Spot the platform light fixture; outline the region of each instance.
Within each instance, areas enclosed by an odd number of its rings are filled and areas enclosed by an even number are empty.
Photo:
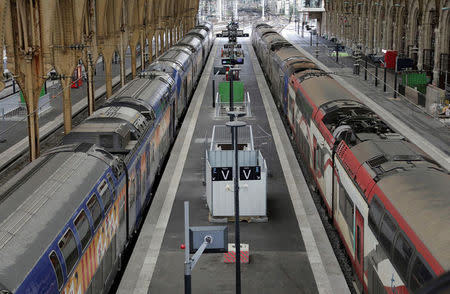
[[[446,11],[450,10],[450,7],[444,7],[440,10],[445,11]]]
[[[241,294],[241,280],[240,257],[240,228],[239,224],[240,220],[239,207],[239,172],[238,149],[238,128],[247,126],[246,122],[242,121],[238,121],[237,118],[245,115],[245,113],[237,111],[231,111],[227,113],[231,117],[231,121],[226,123],[226,124],[231,130],[234,154],[233,173],[234,190],[235,230],[235,237],[236,259],[236,294]]]

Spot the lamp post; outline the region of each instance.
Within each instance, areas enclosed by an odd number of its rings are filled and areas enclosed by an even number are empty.
[[[240,230],[239,223],[240,219],[239,214],[239,176],[238,153],[238,128],[246,126],[246,122],[242,121],[238,121],[237,118],[245,114],[242,112],[229,112],[230,117],[234,117],[234,120],[226,123],[227,126],[231,128],[232,138],[233,142],[234,158],[233,168],[234,174],[234,197],[235,219],[235,237],[236,259],[236,294],[241,294],[241,281],[240,258]]]
[[[229,72],[230,80],[230,102],[230,111],[234,111],[234,99],[233,82],[233,78],[234,72],[236,72],[240,70],[239,68],[232,68],[230,64]]]
[[[339,59],[338,61],[339,49],[339,42],[336,42],[336,50],[335,48],[336,52],[336,63],[338,63]]]

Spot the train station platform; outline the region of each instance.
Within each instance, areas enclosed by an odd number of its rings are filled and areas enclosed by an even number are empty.
[[[0,136],[0,172],[21,156],[27,153],[29,149],[28,130],[26,109],[24,105],[20,103],[20,97],[19,92],[12,93],[11,86],[3,90],[0,94]],[[59,81],[47,81],[47,94],[40,98],[39,107],[39,134],[41,142],[64,125],[62,110],[63,108],[62,97],[62,90]],[[87,84],[85,81],[80,88],[71,88],[72,111],[72,115],[75,116],[87,108]],[[96,99],[95,106],[102,102],[98,99],[106,94],[105,77],[104,65],[100,60],[96,65],[96,74],[94,77],[95,97]],[[120,85],[120,63],[112,63],[112,82],[113,88]],[[125,73],[127,77],[131,74],[131,65],[130,58],[126,58],[125,63],[126,69]],[[58,134],[58,138],[49,143],[49,146],[55,146],[62,134]],[[140,67],[140,58],[137,58],[137,67]],[[46,147],[41,145],[41,150]],[[5,181],[9,178],[5,176]],[[19,87],[16,87],[17,92]]]
[[[373,66],[369,69],[368,76],[368,80],[364,80],[364,67],[362,66],[359,75],[353,75],[353,67],[354,61],[353,57],[339,57],[337,63],[335,57],[330,57],[327,51],[332,43],[322,38],[313,35],[311,46],[311,37],[309,32],[304,32],[303,36],[295,32],[293,25],[289,25],[282,32],[283,36],[288,40],[309,58],[319,65],[320,68],[328,72],[332,72],[335,79],[387,122],[391,126],[416,145],[423,150],[432,158],[450,172],[450,126],[429,114],[421,107],[413,104],[404,97],[399,96],[395,99],[393,90],[394,76],[392,72],[387,72],[387,82],[388,86],[386,92],[383,91],[383,71],[380,69],[378,73],[379,85],[375,88],[374,79],[375,79]],[[318,49],[318,54],[316,57],[316,49]]]
[[[245,52],[245,64],[241,66],[240,77],[251,96],[251,118],[241,118],[253,127],[255,149],[261,150],[271,175],[267,179],[267,209],[268,223],[241,222],[241,243],[250,244],[250,264],[242,264],[242,293],[350,293],[348,287],[324,229],[281,119],[248,38],[239,40]],[[184,293],[184,251],[179,248],[184,241],[184,201],[190,201],[190,226],[214,225],[209,222],[204,180],[205,151],[214,125],[224,125],[229,118],[217,118],[212,103],[212,92],[213,66],[220,66],[220,49],[226,40],[217,38],[175,143],[137,241],[118,288],[118,293]],[[235,293],[235,265],[223,263],[223,254],[203,254],[192,273],[192,293]],[[227,224],[229,243],[234,241],[234,223]],[[216,81],[224,79],[218,75]]]

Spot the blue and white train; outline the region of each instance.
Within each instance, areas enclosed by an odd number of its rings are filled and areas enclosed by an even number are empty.
[[[178,122],[185,112],[213,43],[212,25],[206,24],[197,27],[185,35],[183,39],[162,55],[138,78],[130,82],[69,134],[63,138],[63,143],[29,164],[0,189],[0,293],[103,293],[108,291],[121,265],[122,254],[129,240],[142,221],[142,214],[151,199],[150,190],[175,137]]]

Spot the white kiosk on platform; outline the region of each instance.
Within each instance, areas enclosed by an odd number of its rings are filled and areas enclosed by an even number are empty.
[[[206,152],[206,198],[210,213],[210,221],[217,222],[227,221],[227,219],[234,216],[234,208],[233,173],[232,169],[234,157],[232,146],[230,129],[226,126],[216,125],[213,129],[212,139],[210,147]],[[267,221],[267,189],[266,185],[267,171],[266,163],[260,151],[253,149],[252,127],[248,125],[238,129],[238,147],[239,183],[239,189],[240,217],[250,221],[258,221],[262,222]]]

